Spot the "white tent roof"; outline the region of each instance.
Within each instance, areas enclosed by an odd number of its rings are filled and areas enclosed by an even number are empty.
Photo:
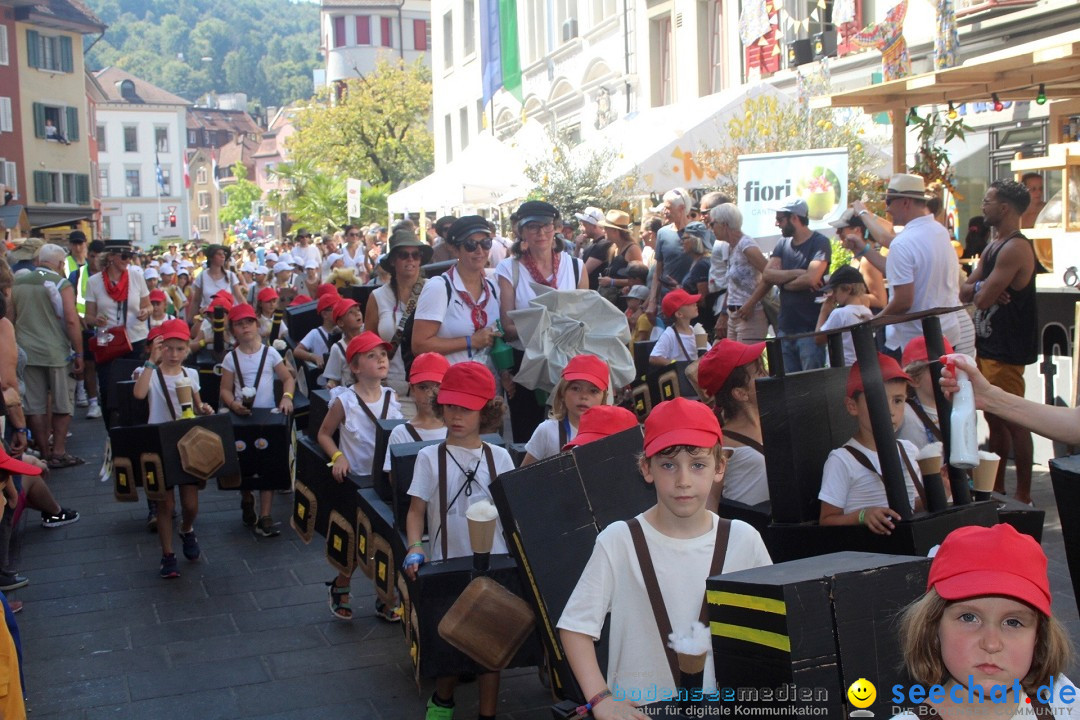
[[[517,149],[506,145],[490,134],[484,133],[473,139],[469,146],[455,160],[428,176],[388,197],[388,208],[391,213],[448,210],[465,206],[481,207],[496,204],[499,197],[519,189],[523,196],[533,185],[522,173],[524,162]]]

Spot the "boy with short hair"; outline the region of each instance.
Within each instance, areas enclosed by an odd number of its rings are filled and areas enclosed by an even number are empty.
[[[677,633],[685,633],[702,615],[706,578],[715,572],[729,572],[772,564],[759,532],[743,521],[724,521],[705,507],[713,487],[723,481],[724,467],[721,427],[710,409],[701,403],[679,398],[658,404],[645,421],[644,451],[639,462],[645,481],[655,486],[658,503],[628,522],[614,522],[599,534],[591,557],[558,622],[561,640],[577,681],[596,719],[646,717],[620,698],[637,697],[655,685],[661,698],[667,688],[677,698],[678,684],[666,650],[668,640],[658,628],[665,622]],[[609,612],[612,616],[607,673],[600,671],[594,647]],[[645,584],[650,566],[667,618],[657,618]],[[705,668],[704,693],[715,689],[715,672],[710,648]],[[638,545],[648,554],[647,566],[639,562]],[[726,551],[717,548],[726,530]]]
[[[819,497],[821,504],[819,522],[823,525],[865,525],[876,534],[890,535],[901,515],[888,506],[887,495],[881,474],[881,468],[870,420],[859,362],[851,367],[848,379],[845,406],[849,414],[857,418],[858,427],[852,438],[843,446],[832,451],[825,463]],[[894,432],[903,424],[910,378],[893,358],[879,353],[878,357]],[[908,499],[916,511],[921,509],[922,501],[916,499],[917,449],[908,440],[898,440]]]

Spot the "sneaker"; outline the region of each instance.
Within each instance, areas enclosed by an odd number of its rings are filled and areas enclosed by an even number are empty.
[[[87,407],[89,403],[84,383],[79,382],[76,387],[74,403],[76,407],[82,408]]]
[[[23,601],[8,599],[8,605],[12,613],[16,614],[22,611],[24,607]]]
[[[436,704],[433,697],[428,700],[426,712],[425,720],[453,720],[454,710],[454,706],[446,707]]]
[[[377,601],[375,611],[376,616],[386,622],[391,623],[398,623],[402,622],[403,616],[403,608],[400,603],[393,607],[388,606],[384,603]]]
[[[281,534],[275,525],[271,516],[264,516],[259,519],[254,532],[263,537],[275,537]]]
[[[162,555],[160,570],[160,577],[164,579],[169,579],[178,578],[180,575],[178,568],[178,562],[175,554]]]
[[[254,527],[258,519],[254,508],[255,504],[255,500],[253,496],[242,496],[241,504],[242,514],[242,521],[245,526],[250,527]]]
[[[180,537],[182,541],[184,556],[190,561],[196,561],[200,556],[200,548],[194,530],[187,533],[180,532]]]
[[[59,527],[79,521],[79,515],[77,511],[66,509],[61,509],[59,513],[51,515],[42,512],[42,526],[48,528],[54,528]]]
[[[156,502],[150,500],[146,524],[147,531],[154,534],[157,530],[157,509]]]
[[[89,402],[89,408],[85,418],[90,419],[100,419],[102,416],[102,412],[99,404],[96,399],[91,399]]]
[[[9,592],[29,585],[29,579],[16,573],[0,573],[0,591]]]

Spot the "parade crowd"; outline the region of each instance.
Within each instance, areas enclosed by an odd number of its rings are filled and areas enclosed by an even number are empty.
[[[772,564],[763,540],[750,524],[717,516],[722,498],[754,506],[770,500],[755,380],[768,374],[765,337],[781,336],[784,373],[820,369],[827,365],[825,332],[874,318],[954,307],[940,319],[947,350],[976,358],[959,364],[972,375],[987,413],[991,451],[1016,460],[1015,499],[1030,503],[1032,452],[1028,418],[1007,411],[999,393],[1023,397],[1023,368],[1036,360],[1035,255],[1019,228],[1032,199],[1023,183],[994,181],[983,199],[982,227],[989,232],[977,263],[966,272],[920,176],[901,174],[890,179],[881,218],[858,201],[833,223],[840,246],[811,227],[806,201],[790,196],[773,207],[780,240],[769,254],[743,231],[743,214],[731,199],[716,191],[697,198],[678,187],[636,222],[625,210],[588,207],[568,217],[546,201],[524,201],[502,228],[480,215],[438,217],[424,232],[409,218],[390,227],[346,225],[330,235],[298,229],[288,238],[205,246],[175,244],[152,252],[71,232],[66,247],[33,239],[9,248],[0,266],[0,381],[7,410],[0,470],[6,507],[0,527],[0,592],[26,586],[8,551],[26,509],[40,513],[44,529],[79,521],[78,511],[60,506],[49,489],[50,475],[84,463],[65,446],[75,412],[108,422],[115,362],[138,359],[133,395],[148,402],[150,424],[175,421],[184,403],[196,414],[231,413],[239,418],[262,408],[292,414],[300,377],[311,367],[332,398],[316,437],[336,479],[373,473],[377,419],[404,418],[389,443],[442,440],[420,450],[408,494],[406,575],[428,562],[471,554],[466,514],[497,476],[516,468],[510,452],[481,438],[492,431],[524,446],[524,465],[638,425],[627,388],[616,384],[607,358],[579,353],[562,367],[560,381],[547,397],[518,382],[527,341],[512,315],[546,290],[596,292],[625,314],[628,345],[651,342],[650,367],[695,363],[698,398],[659,402],[646,419],[638,469],[657,494],[652,509],[602,531],[588,564],[557,623],[573,673],[595,718],[645,718],[640,709],[611,695],[615,686],[672,684],[665,641],[649,632],[656,614],[642,583],[658,585],[670,627],[683,628],[699,618],[706,576]],[[947,690],[937,713],[950,717],[949,688],[973,675],[981,684],[1019,679],[1026,693],[1053,678],[1067,686],[1068,640],[1051,614],[1045,557],[1035,541],[1000,526],[959,530],[945,541],[932,566],[926,596],[906,612],[901,632],[905,663],[918,681]],[[835,399],[857,421],[855,436],[828,456],[819,493],[821,525],[864,525],[869,533],[890,534],[900,518],[887,501],[860,369],[850,339],[845,337],[846,395]],[[878,339],[880,367],[912,507],[924,505],[916,466],[921,449],[942,440],[921,324],[916,320],[886,325]],[[147,527],[161,539],[160,577],[181,575],[174,539],[187,562],[199,561],[197,487],[184,485],[147,507]],[[279,535],[271,489],[241,492],[239,520],[262,539]],[[219,395],[207,398],[192,360],[217,339],[212,318],[219,307],[226,318]],[[288,349],[281,309],[313,304],[318,324]],[[428,706],[428,720],[452,719],[457,676],[438,678]],[[351,619],[351,574],[339,572],[327,584],[330,610],[340,620]],[[496,716],[499,672],[478,676],[480,719]],[[610,616],[607,667],[600,667],[593,644]],[[366,284],[374,287],[363,307],[342,291]],[[380,603],[378,617],[400,623],[402,608]],[[853,261],[834,268],[833,247],[850,249]],[[491,552],[508,552],[500,524]],[[713,689],[711,649],[705,671],[705,690]],[[1002,461],[994,489],[1006,491]],[[9,618],[22,604],[4,599]],[[652,568],[639,565],[642,543]]]

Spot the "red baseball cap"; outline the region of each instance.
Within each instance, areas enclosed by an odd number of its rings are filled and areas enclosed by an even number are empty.
[[[339,294],[338,290],[335,285],[328,283],[324,283],[319,285],[316,291],[316,298],[321,298],[325,295],[330,294],[335,295]]]
[[[156,289],[149,292],[149,300],[151,303],[156,302],[166,302],[166,296],[165,292],[159,289]]]
[[[261,289],[257,295],[257,301],[261,303],[279,299],[279,295],[275,289],[270,287],[265,287]]]
[[[645,420],[644,450],[646,457],[650,457],[669,447],[680,445],[711,448],[723,441],[721,428],[712,410],[702,403],[679,397],[669,401],[662,402],[653,409]]]
[[[903,367],[908,368],[912,363],[919,362],[928,362],[928,352],[925,337],[920,334],[907,343],[903,351],[901,363]],[[952,354],[954,351],[953,347],[947,338],[943,338],[945,354]]]
[[[35,466],[20,460],[11,457],[0,446],[0,471],[11,474],[36,476],[41,474],[42,470]]]
[[[574,356],[568,363],[562,373],[562,379],[568,382],[576,380],[583,380],[591,383],[603,391],[607,390],[610,380],[610,371],[608,365],[601,359],[595,355],[583,354]]]
[[[353,338],[348,344],[346,350],[346,357],[349,362],[356,354],[366,352],[376,347],[383,346],[389,352],[392,347],[389,342],[385,341],[375,333],[367,331]]]
[[[312,302],[312,300],[308,295],[299,294],[292,299],[294,300],[290,303],[290,307],[296,306]]]
[[[172,319],[165,322],[157,328],[159,330],[163,340],[176,339],[187,341],[191,340],[190,330],[186,322],[179,319]]]
[[[319,296],[317,302],[317,312],[321,314],[325,310],[333,308],[335,305],[341,298],[336,292],[332,293],[325,293]]]
[[[681,288],[677,288],[668,293],[664,298],[662,302],[662,311],[664,316],[670,318],[682,307],[698,303],[702,296],[699,294],[690,294]]]
[[[452,365],[444,374],[438,396],[438,403],[445,405],[457,405],[470,410],[480,410],[495,397],[495,379],[491,372],[484,364],[468,361]]]
[[[241,303],[230,308],[228,317],[230,325],[243,319],[250,319],[255,320],[257,317],[254,309],[249,303]]]
[[[162,335],[162,326],[160,325],[149,329],[146,341],[148,345],[152,343],[156,338]]]
[[[890,356],[878,353],[878,358],[883,382],[899,379],[911,382],[910,376],[904,372],[895,359]],[[846,391],[847,397],[853,397],[855,393],[864,390],[860,367],[858,361],[852,365],[848,377]]]
[[[949,533],[940,546],[930,568],[927,589],[933,588],[945,600],[959,600],[984,595],[996,595],[1010,597],[1029,604],[1046,615],[1050,615],[1052,599],[1047,574],[1047,558],[1038,542],[1031,537],[1020,533],[1010,525],[1002,523],[991,527],[966,526]]]
[[[730,376],[734,369],[755,361],[762,355],[766,346],[765,342],[746,344],[725,338],[720,340],[701,358],[698,368],[698,386],[711,395],[716,395]]]
[[[351,308],[355,307],[359,308],[358,304],[355,300],[344,298],[339,298],[333,307],[333,318],[335,322],[339,321]]]
[[[634,414],[625,408],[617,406],[599,405],[590,408],[581,416],[577,435],[562,447],[563,451],[592,442],[640,425]]]
[[[415,357],[410,370],[409,383],[414,385],[426,382],[432,382],[441,383],[450,365],[445,356],[439,353],[431,352],[425,352]]]

